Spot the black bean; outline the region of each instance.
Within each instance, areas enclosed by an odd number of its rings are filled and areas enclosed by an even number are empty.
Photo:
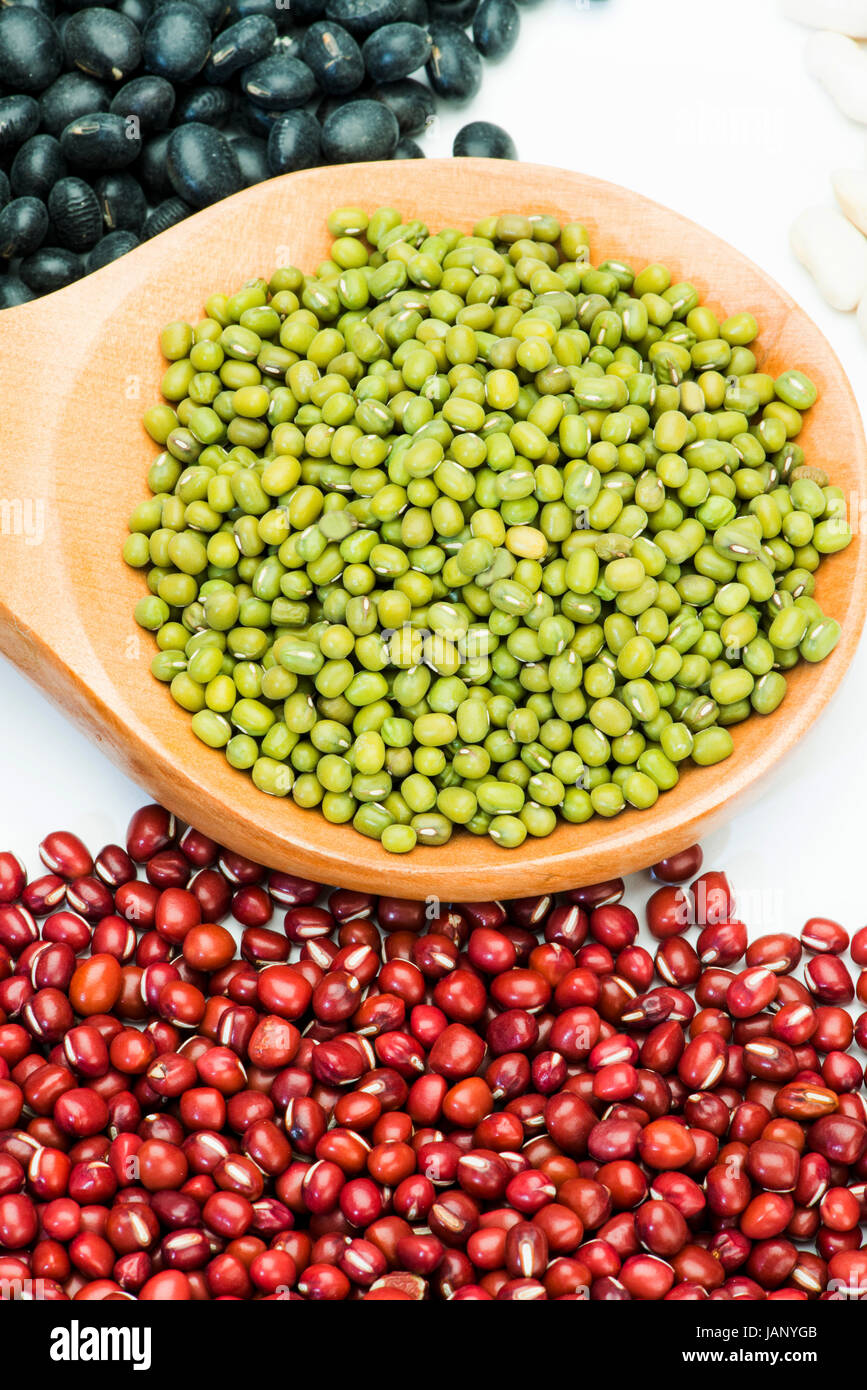
[[[59,143],[53,136],[46,134],[36,134],[20,147],[11,166],[10,176],[12,189],[16,196],[32,196],[45,200],[55,182],[66,173],[66,165]]]
[[[324,124],[328,117],[349,101],[358,99],[364,96],[374,96],[363,87],[353,94],[341,96],[337,95],[326,95],[322,97],[316,108],[316,116],[320,124]]]
[[[431,18],[451,22],[463,27],[468,26],[472,20],[480,0],[429,0],[429,5]]]
[[[308,24],[320,19],[326,14],[326,0],[290,0],[292,22],[300,26]]]
[[[48,212],[53,223],[58,244],[71,250],[82,252],[91,249],[102,236],[103,229],[101,208],[95,191],[81,178],[70,176],[59,180],[51,191],[48,202]]]
[[[189,2],[202,12],[213,35],[226,22],[230,9],[225,0],[189,0]],[[174,3],[174,0],[157,0],[152,8],[157,9],[166,4]]]
[[[45,294],[64,287],[82,276],[84,267],[80,257],[75,253],[65,248],[50,246],[44,246],[22,261],[19,269],[22,280],[37,294]]]
[[[384,26],[365,41],[362,51],[367,72],[373,82],[388,82],[407,77],[424,65],[430,55],[431,43],[429,32],[421,26],[403,21]]]
[[[18,275],[8,275],[0,278],[0,310],[11,308],[31,301],[36,297],[33,292]]]
[[[267,141],[267,161],[271,174],[275,175],[313,167],[321,163],[321,131],[319,123],[311,113],[302,108],[280,116],[274,123]]]
[[[175,103],[175,90],[171,82],[155,74],[144,74],[131,80],[119,88],[110,104],[110,111],[123,117],[136,116],[143,134],[149,134],[166,128],[171,118]]]
[[[303,105],[317,90],[316,80],[310,68],[299,58],[272,54],[251,65],[241,73],[241,86],[248,99],[257,105],[269,110],[288,110]]]
[[[129,172],[121,171],[105,174],[95,181],[93,188],[98,201],[104,226],[110,231],[120,230],[138,232],[143,224],[147,211],[145,196],[137,180]]]
[[[105,86],[94,78],[77,70],[63,74],[42,93],[40,100],[42,127],[46,131],[58,138],[69,123],[84,115],[99,111],[108,111],[111,96]]]
[[[364,38],[382,26],[404,18],[404,0],[327,0],[325,11],[328,18],[340,24],[356,37]]]
[[[88,254],[85,261],[85,269],[88,274],[99,269],[126,254],[140,244],[139,239],[132,231],[120,230],[105,235],[99,242]]]
[[[329,94],[344,94],[356,90],[364,80],[365,69],[361,49],[351,34],[338,23],[329,21],[319,21],[308,28],[302,43],[302,57],[312,71],[321,89]]]
[[[288,57],[301,58],[301,38],[290,34],[280,33],[276,39],[272,48],[272,53],[278,53]]]
[[[281,31],[301,20],[295,15],[296,6],[293,0],[229,0],[227,7],[227,23],[232,23],[251,15],[264,15],[272,19]]]
[[[273,20],[263,15],[251,15],[223,30],[215,40],[204,73],[205,81],[218,84],[228,81],[233,74],[268,54],[277,36],[277,30]]]
[[[189,82],[203,69],[211,47],[211,31],[206,17],[198,7],[187,0],[174,0],[155,11],[143,29],[143,62],[146,70],[174,82]]]
[[[0,155],[4,155],[14,150],[35,133],[39,126],[40,118],[40,105],[31,95],[19,94],[0,98]]]
[[[139,29],[143,29],[154,8],[151,0],[118,0],[117,12],[130,19]]]
[[[178,224],[191,214],[193,210],[184,200],[178,197],[172,197],[162,202],[148,214],[141,230],[141,241],[147,240]]]
[[[242,186],[239,166],[228,141],[218,130],[201,123],[191,123],[176,128],[169,139],[167,163],[169,178],[176,194],[195,208],[203,208],[239,190]]]
[[[400,18],[415,23],[427,25],[430,18],[429,8],[426,0],[402,0]]]
[[[226,87],[210,87],[206,85],[199,85],[181,89],[177,93],[177,104],[175,110],[175,122],[179,124],[195,122],[218,126],[223,124],[232,111],[233,101],[231,92]]]
[[[0,212],[0,256],[7,260],[19,256],[28,256],[40,246],[48,230],[49,218],[45,205],[40,199],[32,197],[20,197],[12,200]]]
[[[510,135],[501,126],[485,121],[477,121],[465,125],[455,136],[453,147],[453,156],[471,156],[501,159],[517,159],[517,153],[515,145]]]
[[[434,117],[436,106],[434,95],[428,86],[412,78],[405,78],[397,81],[379,85],[371,91],[370,95],[387,106],[397,118],[401,135],[414,135],[424,130]]]
[[[425,157],[415,138],[433,122],[439,96],[463,102],[477,91],[482,73],[478,54],[498,58],[514,47],[520,26],[516,0],[0,0],[0,158],[11,179],[0,170],[0,213],[13,201],[42,200],[46,222],[41,241],[16,253],[27,267],[1,279],[18,285],[0,304],[62,285],[105,264],[204,206],[272,176],[329,162]],[[457,134],[454,153],[515,157],[512,140],[502,128],[476,121]],[[47,42],[49,66],[39,73],[40,46],[19,41],[25,32]],[[10,81],[8,65],[27,64],[23,82]],[[474,45],[464,31],[474,18]]]
[[[286,112],[275,110],[268,110],[251,102],[244,100],[241,105],[244,130],[254,137],[267,141],[274,123]]]
[[[410,159],[425,158],[425,153],[415,140],[408,136],[401,139],[395,149],[393,159]]]
[[[133,172],[147,194],[150,202],[157,203],[170,194],[171,190],[166,167],[168,142],[172,131],[166,131],[152,137],[146,142]]]
[[[4,0],[5,3],[12,3],[32,9],[36,10],[52,21],[55,19],[55,9],[54,0]]]
[[[473,18],[473,40],[478,50],[484,57],[495,60],[503,57],[511,51],[518,39],[520,24],[520,15],[515,0],[482,0]]]
[[[142,148],[141,134],[137,131],[133,122],[109,112],[97,112],[82,116],[65,127],[60,138],[62,152],[72,165],[85,170],[108,171],[126,167],[136,159]]]
[[[254,136],[236,136],[229,139],[239,166],[244,187],[248,187],[267,179],[270,175],[267,159],[267,146],[265,141]]]
[[[37,10],[24,5],[14,4],[0,9],[0,82],[18,92],[41,92],[57,77],[63,66],[63,56],[59,36],[52,21]]]
[[[398,121],[389,109],[377,101],[363,99],[346,103],[327,119],[322,129],[322,149],[327,162],[336,163],[389,159],[393,154],[399,139]]]
[[[68,63],[99,79],[120,82],[129,77],[139,65],[142,53],[142,42],[140,33],[133,21],[111,9],[97,7],[81,10],[72,16],[64,30],[64,49]]]
[[[447,99],[466,100],[475,95],[481,83],[481,60],[471,41],[457,24],[447,21],[436,20],[431,23],[430,32],[433,46],[427,70],[431,85],[437,94]]]

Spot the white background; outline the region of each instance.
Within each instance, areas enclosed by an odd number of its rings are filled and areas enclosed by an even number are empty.
[[[849,373],[863,410],[867,405],[867,348],[852,318],[829,311],[788,249],[788,225],[805,204],[832,200],[829,177],[832,168],[865,164],[867,129],[848,122],[804,70],[803,53],[807,32],[783,18],[773,0],[546,0],[523,11],[520,44],[501,65],[486,64],[482,92],[467,111],[442,113],[423,142],[429,156],[450,154],[454,133],[469,119],[497,120],[511,132],[521,158],[583,171],[633,188],[705,224],[765,268],[799,300],[827,334]],[[867,650],[864,641],[836,699],[785,766],[766,779],[761,798],[705,842],[706,864],[727,868],[752,934],[784,926],[797,932],[810,914],[830,915],[854,930],[866,920],[864,819],[867,740]],[[107,840],[122,839],[128,815],[147,798],[8,665],[0,661],[0,847],[14,848],[36,870],[36,844],[51,828],[74,828],[95,849]],[[635,246],[636,261],[653,259],[653,247]]]

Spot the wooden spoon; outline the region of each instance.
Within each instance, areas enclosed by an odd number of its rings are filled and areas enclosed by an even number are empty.
[[[326,216],[335,206],[393,204],[407,217],[469,229],[480,217],[497,212],[548,213],[589,226],[594,261],[617,257],[639,267],[657,259],[696,284],[719,315],[749,309],[760,322],[759,367],[774,374],[797,365],[815,379],[821,394],[800,436],[809,461],[823,466],[848,497],[864,495],[867,453],[859,412],[841,365],[823,335],[784,291],[739,252],[680,215],[625,189],[575,173],[519,163],[466,159],[375,163],[310,170],[258,185],[189,219],[99,272],[53,295],[0,315],[0,444],[3,535],[0,539],[0,649],[158,800],[217,840],[264,863],[330,883],[402,896],[472,900],[540,893],[619,876],[683,848],[733,812],[738,799],[799,741],[831,697],[853,655],[867,606],[867,549],[861,537],[822,565],[817,599],[842,625],[843,637],[828,661],[793,672],[783,710],[767,719],[755,716],[734,730],[734,756],[712,769],[690,768],[653,809],[577,826],[561,824],[553,835],[507,852],[486,839],[459,832],[446,848],[416,848],[409,856],[389,856],[377,843],[284,800],[271,799],[193,736],[186,716],[148,671],[155,644],[132,618],[145,581],[120,559],[128,514],[147,494],[146,472],[157,450],[139,423],[144,409],[156,401],[162,369],[157,332],[169,319],[201,317],[205,297],[290,262],[310,271],[327,255]]]

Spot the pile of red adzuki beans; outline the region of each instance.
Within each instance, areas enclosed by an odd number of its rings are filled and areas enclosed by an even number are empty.
[[[867,1297],[867,1144],[862,1065],[849,1048],[867,1046],[867,1011],[854,1023],[845,1005],[867,1002],[867,969],[854,981],[841,956],[867,966],[867,926],[850,938],[836,922],[813,918],[799,935],[747,936],[723,873],[704,872],[698,846],[658,863],[646,913],[656,956],[637,944],[639,926],[618,880],[562,894],[446,907],[335,889],[258,866],[149,805],[132,816],[125,847],[109,844],[95,858],[73,833],[50,833],[39,848],[47,873],[29,882],[15,855],[0,852],[0,1293],[40,1299],[595,1300],[837,1299]],[[223,917],[241,924],[240,954]]]

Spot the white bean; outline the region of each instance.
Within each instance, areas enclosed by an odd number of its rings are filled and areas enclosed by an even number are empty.
[[[867,54],[852,39],[840,34],[826,31],[817,33],[808,40],[806,54],[808,71],[825,87],[843,113],[852,119],[867,124]]]
[[[836,209],[824,206],[814,206],[805,210],[793,223],[790,233],[790,244],[795,254],[812,275],[820,292],[831,307],[849,312],[858,305],[867,290],[867,239]]]
[[[832,183],[839,206],[851,223],[867,236],[867,171],[856,169],[840,169],[832,172]]]
[[[784,0],[783,12],[789,19],[810,27],[834,31],[855,38],[867,38],[867,0]]]

